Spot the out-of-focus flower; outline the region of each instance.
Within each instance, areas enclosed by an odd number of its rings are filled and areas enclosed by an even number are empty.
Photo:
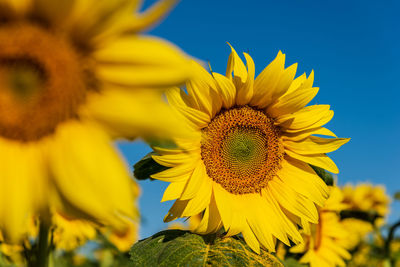
[[[25,231],[23,224],[31,214],[40,213],[44,222],[50,206],[69,216],[88,219],[100,224],[110,225],[120,232],[127,227],[125,218],[138,219],[135,204],[136,193],[131,190],[129,172],[111,142],[113,138],[133,138],[141,135],[146,138],[161,137],[165,138],[186,131],[161,98],[162,89],[183,83],[189,76],[189,61],[185,55],[171,44],[156,38],[142,36],[138,33],[147,28],[161,17],[171,6],[174,1],[161,1],[144,13],[139,13],[139,0],[61,0],[0,0],[0,147],[1,151],[0,186],[0,226],[6,239],[14,242],[21,239]]]
[[[345,239],[341,240],[343,246],[350,250],[354,249],[367,235],[373,231],[373,227],[371,223],[354,218],[346,218],[341,221],[342,226],[349,232],[349,236]]]
[[[378,227],[384,225],[385,217],[389,211],[390,197],[385,192],[385,188],[382,186],[375,186],[367,183],[354,186],[349,184],[343,187],[342,190],[344,197],[342,202],[347,205],[346,210],[354,211],[375,212],[382,217],[375,219],[374,225],[370,222],[361,220],[356,218],[346,218],[342,220],[342,224],[351,234],[348,239],[343,240],[343,245],[348,249],[354,249],[362,241],[374,230],[374,226]]]
[[[174,222],[169,224],[168,227],[168,229],[173,230],[188,230],[192,231],[196,229],[200,223],[201,221],[202,216],[201,214],[197,214],[197,215],[191,217],[187,219],[186,224],[178,222]]]
[[[318,214],[315,204],[322,206],[328,195],[327,187],[308,164],[314,164],[337,174],[338,170],[335,164],[326,154],[337,149],[350,140],[342,138],[320,138],[313,134],[335,136],[332,132],[322,126],[332,119],[333,113],[328,105],[306,106],[318,92],[318,88],[313,87],[313,72],[307,78],[305,74],[295,79],[297,63],[285,69],[285,55],[279,52],[275,60],[266,67],[256,79],[254,62],[248,54],[244,53],[247,63],[247,68],[233,48],[229,57],[226,76],[216,73],[209,74],[204,68],[196,65],[196,78],[186,84],[188,94],[178,88],[166,92],[168,101],[187,124],[198,134],[194,139],[177,139],[178,149],[153,148],[160,156],[153,157],[158,163],[171,168],[152,176],[156,179],[171,182],[164,194],[162,201],[177,199],[165,218],[166,222],[182,217],[190,217],[203,212],[202,219],[195,232],[205,234],[219,231],[223,227],[229,237],[241,233],[249,246],[256,252],[260,252],[260,245],[274,252],[276,238],[289,245],[290,239],[297,243],[302,240],[295,223],[301,219],[306,222],[318,223]]]
[[[349,234],[342,225],[338,213],[342,208],[342,202],[343,197],[339,188],[335,187],[331,187],[330,196],[324,207],[319,209],[320,220],[318,224],[311,224],[309,228],[304,228],[304,242],[290,249],[290,252],[295,253],[305,253],[300,260],[301,263],[309,263],[311,267],[325,267],[346,266],[345,261],[350,259],[351,255],[342,244],[341,240],[348,238]]]
[[[390,197],[386,194],[384,186],[378,185],[378,186],[366,183],[362,183],[355,186],[349,184],[344,186],[342,189],[344,196],[344,203],[348,204],[350,210],[357,210],[362,211],[369,212],[373,211],[383,218],[378,218],[375,223],[378,226],[382,226],[384,222],[384,217],[389,213]]]
[[[89,240],[94,239],[97,234],[96,229],[94,224],[89,221],[79,220],[73,219],[69,219],[60,214],[53,214],[53,228],[54,226],[53,235],[53,241],[56,248],[67,251],[71,251],[84,244]]]
[[[2,233],[0,231],[0,252],[5,255],[9,262],[17,266],[26,266],[26,260],[24,254],[24,249],[31,249],[31,241],[37,237],[38,231],[38,226],[37,221],[34,217],[30,217],[26,222],[24,228],[26,231],[24,234],[24,238],[22,243],[18,244],[9,244],[5,242],[4,238]]]

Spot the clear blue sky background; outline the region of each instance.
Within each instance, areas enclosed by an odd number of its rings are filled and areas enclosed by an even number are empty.
[[[400,87],[399,83],[400,71],[400,36],[399,1],[337,1],[274,1],[252,0],[243,1],[213,0],[183,0],[161,24],[148,33],[162,37],[176,44],[190,55],[211,63],[213,70],[224,74],[228,55],[230,51],[225,42],[230,42],[238,52],[249,52],[255,61],[257,74],[274,58],[280,49],[286,54],[287,65],[299,62],[298,74],[315,70],[315,85],[321,88],[313,103],[330,104],[336,115],[327,127],[341,137],[352,137],[351,141],[336,152],[329,154],[340,168],[339,183],[369,181],[376,184],[385,184],[390,194],[400,189],[398,169],[400,162],[400,114],[399,109]],[[143,218],[140,234],[142,239],[167,227],[162,220],[172,202],[159,204],[167,183],[156,181],[139,182],[142,189],[140,208]],[[121,143],[119,146],[131,166],[151,150],[144,143],[136,143]],[[400,217],[400,204],[392,205],[392,213],[390,221]],[[155,1],[145,1],[146,7]]]

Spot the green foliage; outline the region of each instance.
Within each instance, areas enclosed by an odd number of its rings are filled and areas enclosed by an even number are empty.
[[[323,169],[319,167],[311,165],[310,165],[319,177],[324,180],[325,183],[329,186],[335,185],[334,184],[334,180],[332,174],[331,174]]]
[[[400,191],[396,192],[394,195],[394,199],[396,200],[400,200]]]
[[[166,266],[170,267],[177,266],[258,266],[283,266],[281,262],[274,256],[264,251],[259,255],[255,253],[239,238],[234,237],[226,238],[221,238],[213,236],[202,236],[185,231],[177,230],[167,230],[156,234],[135,244],[131,249],[131,256],[132,264],[129,266],[139,266],[143,267],[150,266]]]
[[[154,179],[150,178],[151,175],[165,170],[169,168],[164,166],[163,166],[157,163],[151,156],[156,154],[153,152],[151,152],[144,157],[132,167],[134,167],[134,177],[139,180],[144,180],[149,179],[153,180]]]

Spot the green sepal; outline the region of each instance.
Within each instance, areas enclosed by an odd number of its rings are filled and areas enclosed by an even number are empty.
[[[312,165],[310,165],[319,177],[329,186],[333,186],[334,184],[334,180],[332,174],[331,174],[325,170],[319,167]]]
[[[169,168],[157,163],[152,157],[152,155],[157,155],[153,152],[150,152],[133,166],[134,170],[133,175],[134,173],[134,177],[138,180],[144,180],[148,179],[153,180],[150,176],[157,173],[165,170]]]

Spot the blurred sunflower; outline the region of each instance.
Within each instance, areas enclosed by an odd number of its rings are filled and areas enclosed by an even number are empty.
[[[389,206],[391,201],[389,196],[385,193],[385,187],[380,185],[376,186],[366,183],[362,183],[355,186],[353,186],[350,184],[345,185],[342,189],[344,196],[343,202],[348,204],[350,210],[355,210],[369,212],[375,212],[382,218],[378,218],[375,223],[377,226],[381,226],[384,222],[384,218],[389,212]]]
[[[137,226],[134,222],[127,221],[128,227],[121,233],[107,227],[99,227],[91,222],[84,220],[76,220],[67,218],[61,214],[55,213],[53,216],[53,241],[56,249],[61,250],[70,251],[74,250],[80,246],[84,245],[87,241],[94,240],[98,237],[98,233],[101,232],[108,241],[116,247],[120,251],[125,252],[129,250],[129,249],[137,239]]]
[[[353,249],[371,233],[374,229],[374,227],[379,227],[383,225],[385,221],[385,217],[389,212],[390,197],[385,192],[385,188],[382,186],[375,186],[371,184],[362,183],[355,186],[348,184],[343,187],[342,190],[344,196],[343,201],[347,206],[349,211],[359,211],[376,213],[379,217],[373,223],[355,218],[346,218],[342,220],[342,224],[348,231],[352,233],[350,237],[343,241],[345,246],[349,249]]]
[[[202,213],[202,220],[194,232],[203,233],[217,232],[222,226],[228,236],[242,233],[245,240],[255,252],[259,252],[260,244],[269,250],[274,251],[276,238],[289,245],[289,238],[297,243],[301,238],[295,223],[300,221],[318,223],[318,213],[314,203],[322,206],[328,195],[328,188],[308,164],[312,164],[337,174],[337,166],[324,154],[337,149],[349,140],[340,138],[320,138],[312,135],[335,136],[332,132],[322,126],[332,119],[333,114],[328,105],[318,105],[305,107],[317,93],[318,89],[313,87],[313,73],[307,78],[305,74],[294,80],[297,64],[284,69],[285,55],[279,52],[275,60],[254,80],[255,68],[252,58],[246,52],[247,68],[232,47],[232,52],[229,57],[226,76],[216,73],[210,74],[195,62],[197,79],[193,79],[186,84],[187,94],[178,88],[167,91],[168,102],[198,135],[193,139],[177,139],[178,148],[167,148],[154,147],[155,152],[160,154],[153,157],[158,163],[171,168],[151,176],[156,179],[171,182],[164,194],[162,201],[177,199],[164,220],[168,222],[180,217],[188,217]]]
[[[14,242],[23,234],[23,224],[31,214],[39,211],[44,215],[50,204],[69,216],[89,219],[98,223],[112,226],[119,231],[126,227],[126,218],[136,219],[137,214],[134,202],[137,194],[131,190],[129,172],[114,147],[110,145],[111,138],[133,138],[139,135],[150,138],[159,133],[164,137],[184,131],[166,104],[162,102],[161,89],[184,82],[189,75],[188,60],[182,52],[167,42],[155,38],[140,36],[139,32],[154,23],[170,8],[174,1],[161,1],[144,13],[138,13],[140,1],[132,0],[101,1],[89,0],[84,1],[72,0],[53,1],[49,0],[0,0],[0,144],[2,165],[0,179],[0,226],[6,238]]]
[[[343,204],[341,203],[343,196],[339,188],[335,187],[330,187],[330,196],[323,207],[319,209],[319,220],[318,224],[311,224],[309,228],[304,228],[304,242],[290,249],[290,252],[295,253],[305,253],[299,261],[301,263],[309,263],[311,267],[325,267],[346,266],[345,260],[349,260],[351,255],[342,244],[341,240],[348,238],[351,233],[346,230],[341,223],[338,212],[344,208]]]

